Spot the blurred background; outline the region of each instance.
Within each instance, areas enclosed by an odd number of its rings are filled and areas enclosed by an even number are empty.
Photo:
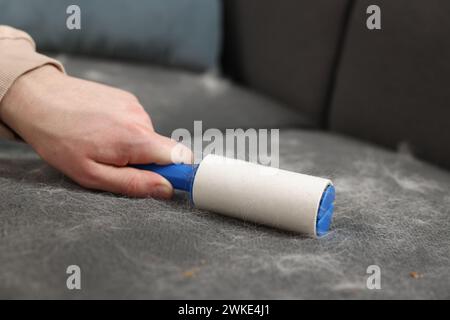
[[[164,66],[205,75],[191,80],[210,89],[210,97],[192,83],[173,87],[175,81],[152,95],[167,100],[177,94],[182,95],[186,106],[172,106],[170,111],[154,106],[152,111],[157,128],[167,134],[177,127],[191,127],[191,120],[203,120],[209,127],[302,127],[322,129],[345,134],[393,149],[399,149],[441,166],[450,167],[450,112],[449,103],[450,49],[450,6],[446,0],[424,0],[376,1],[381,10],[381,30],[370,30],[366,27],[367,9],[371,2],[362,0],[317,1],[197,0],[110,1],[0,0],[0,23],[28,31],[35,40],[39,50],[56,54],[64,53],[92,58],[112,59]],[[96,80],[124,86],[123,81],[103,79],[98,72],[105,60],[75,61],[75,67],[67,62],[69,71],[80,76],[84,73]],[[255,92],[278,105],[249,98],[247,92],[238,92],[239,88],[224,93],[227,84],[216,78],[219,74]],[[81,30],[70,30],[65,26],[70,15],[66,10],[73,3],[81,8]],[[128,72],[119,76],[132,82],[139,76]],[[155,84],[142,88],[141,96],[147,95]],[[181,74],[171,74],[180,80]]]

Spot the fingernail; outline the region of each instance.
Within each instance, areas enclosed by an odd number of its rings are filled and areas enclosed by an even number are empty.
[[[191,150],[187,147],[181,143],[177,143],[173,149],[172,148],[171,157],[171,161],[174,163],[182,163],[189,164],[193,162],[193,154]]]
[[[173,190],[172,187],[163,183],[163,184],[156,185],[152,193],[152,197],[154,198],[165,199],[170,198],[172,195]]]

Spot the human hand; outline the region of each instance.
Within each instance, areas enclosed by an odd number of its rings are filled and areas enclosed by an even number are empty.
[[[138,197],[171,198],[173,191],[171,184],[164,178],[152,172],[132,168],[126,165],[152,163],[165,164],[176,162],[192,163],[192,154],[189,149],[178,144],[174,141],[155,132],[149,117],[135,96],[125,91],[104,85],[67,76],[52,66],[44,66],[20,77],[9,90],[0,105],[0,118],[36,150],[44,160],[83,186],[88,188],[108,191]]]

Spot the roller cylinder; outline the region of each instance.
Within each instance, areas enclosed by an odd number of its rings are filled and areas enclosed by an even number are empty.
[[[327,207],[321,208],[324,197],[333,186],[330,180],[269,167],[234,159],[225,158],[213,155],[207,155],[200,164],[196,173],[192,188],[192,198],[195,206],[201,209],[213,211],[237,218],[255,222],[295,232],[317,236],[322,234],[317,231],[318,219],[318,213],[328,214],[330,221],[333,209],[334,189],[332,195],[326,197]]]

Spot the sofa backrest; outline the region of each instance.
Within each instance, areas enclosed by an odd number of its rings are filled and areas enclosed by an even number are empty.
[[[376,0],[377,5],[381,8],[381,30],[368,30],[366,26],[366,9],[373,1],[362,0],[356,1],[350,18],[335,88],[331,105],[330,124],[333,130],[345,133],[389,147],[407,149],[414,155],[450,169],[450,2],[446,0]]]
[[[381,30],[369,30],[365,23],[369,16],[365,10],[375,2],[366,0],[280,0],[259,1],[255,0],[223,0],[224,12],[224,51],[223,60],[224,70],[235,79],[283,102],[307,116],[312,126],[320,126],[392,148],[406,149],[422,159],[450,168],[450,2],[446,0],[377,0],[376,4],[381,8]]]
[[[265,1],[255,0],[223,0],[224,14],[224,44],[223,62],[225,73],[233,78],[294,108],[306,116],[311,126],[318,126],[322,124],[328,96],[341,34],[349,1],[345,0],[269,0]]]

